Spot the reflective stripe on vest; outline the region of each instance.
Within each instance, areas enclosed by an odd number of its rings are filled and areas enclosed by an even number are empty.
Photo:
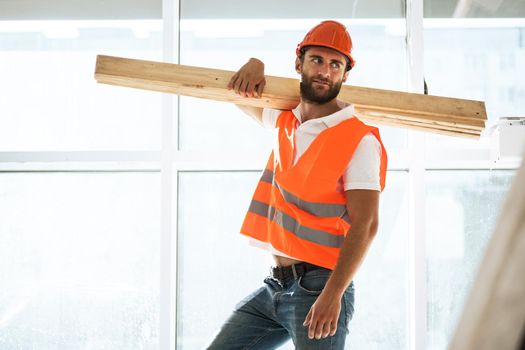
[[[334,248],[338,248],[341,246],[344,236],[331,234],[331,233],[318,230],[300,225],[295,218],[260,201],[252,200],[249,210],[251,212],[275,221],[280,226],[302,239],[328,247]]]

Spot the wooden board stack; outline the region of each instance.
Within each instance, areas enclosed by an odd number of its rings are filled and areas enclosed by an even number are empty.
[[[271,76],[266,76],[266,85],[261,98],[242,98],[233,91],[227,89],[227,84],[235,72],[230,71],[158,62],[98,55],[94,78],[100,83],[157,91],[239,104],[280,109],[292,109],[299,104],[299,80],[295,79]],[[485,126],[487,117],[484,102],[395,91],[343,85],[337,99],[354,105],[357,117],[369,124],[395,126],[454,136],[478,139]]]

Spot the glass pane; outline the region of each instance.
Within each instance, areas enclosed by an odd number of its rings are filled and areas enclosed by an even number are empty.
[[[147,21],[24,21],[0,22],[0,97],[0,151],[33,151],[136,150],[160,150],[161,93],[97,84],[94,78],[96,55],[100,54],[156,60],[162,60],[162,37],[161,32],[162,20]]]
[[[355,280],[356,286],[356,303],[354,317],[350,324],[347,349],[383,350],[388,349],[408,349],[409,345],[407,335],[408,313],[408,274],[407,270],[408,262],[408,173],[403,171],[389,171],[387,175],[387,182],[386,187],[381,197],[379,230],[365,261],[358,272]]]
[[[525,76],[524,65],[520,63],[525,61],[525,19],[456,18],[424,19],[424,36],[425,46],[424,56],[425,78],[428,85],[429,94],[483,101],[485,101],[488,119],[487,128],[496,124],[500,117],[516,117],[525,115],[525,80],[521,77]],[[444,147],[456,148],[490,147],[490,137],[485,137],[478,141],[467,140],[427,134],[427,146],[440,149]],[[490,129],[485,133],[490,136]]]
[[[246,238],[238,233],[254,188],[260,176],[259,172],[184,172],[179,175],[178,225],[179,241],[179,269],[178,348],[186,350],[201,349],[208,344],[239,301],[261,285],[272,261],[268,253],[248,245]],[[348,348],[385,349],[403,349],[407,347],[406,333],[407,239],[408,226],[407,197],[407,174],[403,172],[389,172],[387,188],[382,196],[380,231],[356,279],[356,311],[348,340]],[[281,349],[293,349],[293,345],[289,343]]]
[[[515,171],[509,170],[488,171],[484,170],[458,171],[427,171],[426,176],[427,185],[426,200],[427,267],[428,315],[428,331],[427,348],[431,350],[446,349],[462,311],[465,300],[474,279],[487,243],[492,233],[498,217],[501,204],[511,183]]]
[[[453,1],[433,0],[424,0],[424,16],[428,18],[449,18],[453,17],[458,18],[521,18],[525,17],[525,4],[521,0],[489,1],[478,0],[470,1],[465,1],[457,0]]]
[[[37,0],[25,0],[21,1],[3,1],[0,16],[0,20],[33,20],[56,19],[151,19],[158,19],[162,17],[162,0],[107,0],[103,1],[61,0],[48,0],[44,2]]]
[[[186,19],[182,10],[181,31],[181,63],[236,71],[251,57],[257,57],[265,61],[265,74],[300,79],[294,68],[296,44],[301,41],[308,30],[320,21],[308,19],[265,20],[219,19],[202,20]],[[353,51],[357,64],[350,73],[347,83],[353,85],[405,91],[407,71],[405,52],[405,19],[388,19],[345,19],[341,20],[349,29],[355,47]],[[180,114],[179,147],[183,150],[208,150],[212,148],[221,150],[258,149],[270,148],[271,134],[232,105],[227,103],[188,98],[180,98]],[[382,127],[383,137],[387,148],[398,148],[405,147],[405,130]],[[388,55],[388,65],[383,59]]]
[[[52,350],[57,349],[158,349],[159,308],[160,178],[159,173],[1,173],[0,178],[0,211],[2,215],[0,222],[0,342],[1,350],[30,349]]]
[[[210,342],[218,328],[228,316],[237,302],[259,286],[266,275],[270,261],[262,250],[249,247],[245,238],[239,234],[240,227],[251,198],[251,193],[260,177],[259,172],[181,172],[179,176],[178,223],[179,251],[178,312],[177,349],[202,349]],[[226,281],[238,281],[233,284]]]
[[[314,17],[328,19],[345,17],[354,18],[398,18],[403,17],[405,11],[404,2],[400,1],[384,0],[351,1],[343,0],[311,1],[300,3],[293,1],[266,0],[263,6],[254,7],[254,3],[235,0],[222,0],[219,7],[215,0],[181,0],[181,13],[184,19],[233,19],[244,18],[252,20],[273,18],[286,19],[310,18]],[[242,32],[250,27],[241,27]]]

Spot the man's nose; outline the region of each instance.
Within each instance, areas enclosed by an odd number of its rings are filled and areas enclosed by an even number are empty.
[[[329,77],[330,72],[329,69],[329,65],[327,64],[323,64],[319,65],[317,73],[320,76],[325,77]]]

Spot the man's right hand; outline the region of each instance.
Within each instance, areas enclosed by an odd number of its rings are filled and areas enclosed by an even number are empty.
[[[266,81],[264,75],[264,66],[263,62],[255,58],[251,58],[246,64],[241,67],[239,71],[235,73],[228,84],[228,89],[233,89],[239,95],[245,97],[252,97],[261,98]],[[237,104],[238,107],[246,114],[253,118],[261,125],[263,125],[262,114],[263,116],[263,108],[254,106]]]
[[[256,58],[251,58],[248,62],[241,67],[237,73],[235,73],[228,84],[228,89],[233,89],[238,94],[245,97],[254,97],[261,98],[263,90],[266,83],[264,75],[264,63]]]

